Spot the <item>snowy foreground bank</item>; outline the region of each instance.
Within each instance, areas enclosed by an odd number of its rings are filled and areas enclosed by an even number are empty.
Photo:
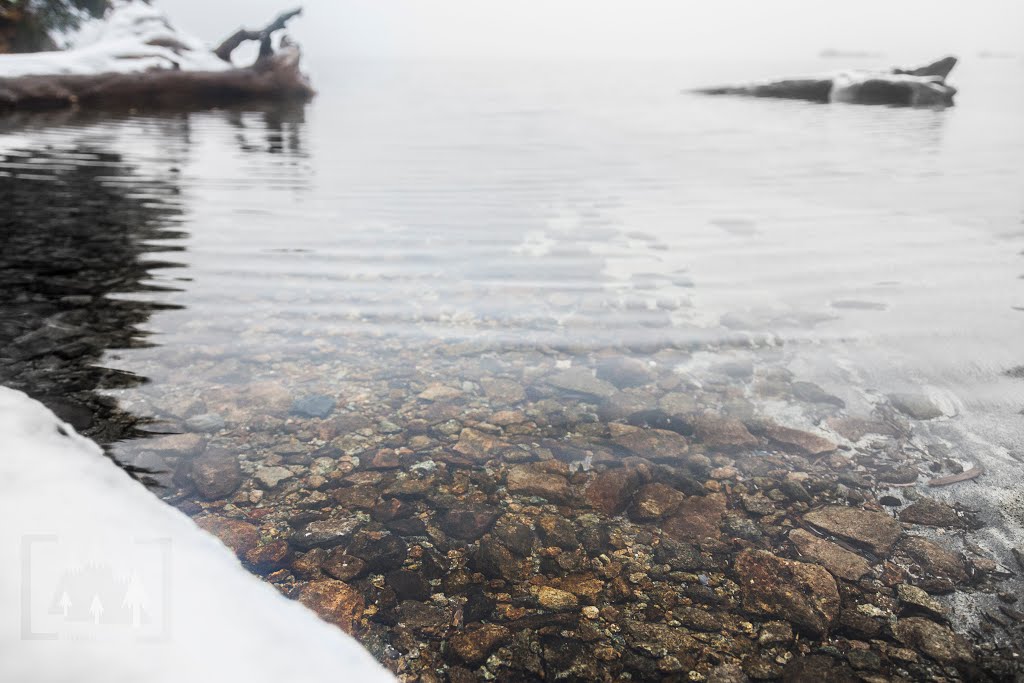
[[[39,403],[18,392],[0,386],[0,652],[0,681],[69,681],[105,683],[163,681],[348,681],[369,683],[395,680],[357,642],[244,570],[229,550],[180,512],[164,504],[114,465],[94,443],[80,436]]]

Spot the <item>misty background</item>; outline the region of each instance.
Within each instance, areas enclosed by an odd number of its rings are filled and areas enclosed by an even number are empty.
[[[481,0],[305,0],[305,15],[289,26],[289,32],[305,46],[307,63],[315,76],[322,76],[342,59],[443,58],[631,59],[789,61],[812,57],[827,48],[880,54],[882,63],[927,61],[948,53],[968,57],[981,52],[1017,52],[1024,29],[1024,5],[1016,0],[982,0],[968,4],[955,0],[866,0],[844,3],[823,3],[800,0],[720,0],[704,3],[669,0],[522,0],[515,2]],[[294,0],[251,0],[245,4],[199,0],[159,0],[172,18],[183,28],[215,43],[240,26],[257,27],[297,4]]]

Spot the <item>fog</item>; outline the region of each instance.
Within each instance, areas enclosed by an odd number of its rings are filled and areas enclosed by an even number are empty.
[[[776,59],[801,58],[827,48],[881,53],[890,58],[923,60],[947,53],[967,55],[982,51],[1015,51],[1024,32],[1024,4],[1016,0],[979,0],[970,4],[957,0],[862,0],[841,5],[800,0],[716,0],[712,2],[686,2],[679,0],[518,0],[307,0],[304,15],[291,29],[320,69],[334,58],[595,58],[682,59],[730,57]],[[241,25],[261,26],[295,0],[251,0],[245,4],[210,0],[163,0],[162,4],[180,26],[214,42]]]

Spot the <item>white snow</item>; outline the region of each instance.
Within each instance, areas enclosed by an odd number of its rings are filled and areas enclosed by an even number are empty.
[[[12,389],[0,389],[0,681],[65,681],[111,683],[206,681],[347,681],[371,683],[395,680],[356,641],[247,572],[221,543],[197,527],[188,517],[162,502],[105,458],[97,445],[80,436],[39,403]],[[118,590],[113,600],[103,591],[112,585]],[[111,623],[121,613],[123,626]]]
[[[0,77],[53,74],[95,74],[113,72],[135,72],[156,69],[176,69],[192,71],[222,71],[233,66],[220,59],[200,40],[174,28],[165,14],[156,7],[139,0],[118,0],[104,18],[85,22],[77,32],[63,37],[68,46],[68,50],[22,54],[0,55]]]

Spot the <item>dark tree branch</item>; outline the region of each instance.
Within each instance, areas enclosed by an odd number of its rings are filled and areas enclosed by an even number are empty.
[[[260,50],[258,60],[264,59],[272,54],[271,40],[274,33],[285,28],[288,21],[302,13],[302,9],[298,8],[281,14],[271,23],[261,30],[240,29],[223,41],[214,51],[219,58],[227,62],[231,62],[231,55],[243,42],[260,40]]]

